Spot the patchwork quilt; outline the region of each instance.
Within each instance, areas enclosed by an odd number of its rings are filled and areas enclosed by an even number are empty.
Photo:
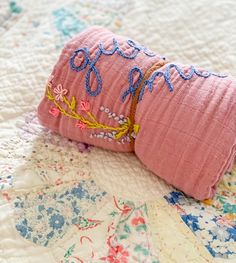
[[[36,108],[43,95],[47,79],[64,43],[74,35],[92,25],[101,25],[117,33],[130,36],[159,53],[165,54],[173,61],[181,59],[183,63],[192,63],[217,72],[226,72],[235,75],[236,69],[236,55],[235,51],[236,37],[235,16],[236,2],[229,0],[222,5],[222,1],[199,0],[194,2],[185,0],[135,1],[96,0],[40,1],[27,0],[17,1],[1,0],[0,5],[0,198],[0,263],[10,263],[47,262],[52,263],[103,262],[124,263],[129,262],[172,263],[236,262],[236,165],[231,172],[225,174],[220,182],[214,199],[198,201],[185,195],[167,184],[146,169],[132,153],[115,153],[63,138],[40,125],[36,113]]]

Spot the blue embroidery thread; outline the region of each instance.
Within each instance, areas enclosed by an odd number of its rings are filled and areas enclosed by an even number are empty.
[[[86,48],[81,48],[75,51],[74,52],[74,53],[70,59],[70,65],[71,69],[76,71],[79,72],[86,68],[89,64],[89,68],[85,78],[85,84],[87,93],[91,96],[96,96],[101,93],[102,87],[102,79],[100,74],[96,66],[97,61],[98,61],[102,54],[105,55],[110,56],[116,53],[126,59],[133,59],[137,56],[140,51],[142,51],[149,57],[157,56],[152,52],[150,51],[146,48],[141,45],[138,44],[131,40],[127,40],[127,44],[131,47],[133,48],[133,49],[130,55],[126,55],[120,48],[118,43],[116,39],[114,37],[113,42],[113,48],[110,50],[105,50],[103,45],[101,44],[98,45],[98,50],[93,61],[89,56],[89,50]],[[90,85],[90,79],[91,73],[94,73],[97,81],[97,86],[96,88],[93,92]],[[76,66],[75,61],[76,56],[80,53],[83,53],[84,60],[81,66]],[[142,70],[136,67],[136,70],[132,69],[132,74],[134,71],[138,71],[140,75],[142,75],[141,71]],[[132,83],[132,95],[135,88],[137,85]],[[133,79],[133,73],[131,76],[131,73],[129,79]]]
[[[141,69],[137,67],[135,67],[131,69],[129,75],[128,80],[129,84],[129,88],[123,93],[122,98],[123,103],[125,100],[125,99],[129,94],[130,93],[132,97],[134,96],[136,91],[140,84],[143,78],[143,74]],[[133,78],[134,80],[134,76],[138,71],[139,75],[139,76],[136,82],[134,84]]]
[[[130,55],[126,55],[120,48],[117,40],[113,37],[113,48],[109,50],[104,49],[104,46],[100,43],[98,46],[98,50],[93,61],[90,57],[88,48],[81,48],[76,50],[73,54],[69,61],[71,69],[75,71],[79,72],[83,70],[88,66],[90,66],[86,74],[85,79],[85,86],[87,93],[91,96],[96,96],[101,93],[102,87],[102,79],[99,71],[96,66],[97,61],[98,61],[102,54],[108,56],[110,56],[116,53],[126,59],[134,59],[138,54],[141,51],[149,57],[157,56],[153,52],[131,40],[127,40],[127,44],[133,49]],[[153,90],[153,83],[157,76],[163,77],[167,85],[170,92],[174,90],[171,80],[171,68],[175,69],[181,78],[185,80],[189,80],[195,75],[199,77],[207,78],[211,76],[216,76],[220,78],[224,78],[228,76],[222,75],[207,71],[199,72],[194,66],[190,66],[188,73],[184,73],[182,69],[178,65],[171,63],[166,67],[165,71],[157,70],[153,72],[149,79],[145,80],[140,92],[138,102],[142,100],[146,86],[151,93]],[[131,93],[131,97],[134,97],[135,92],[143,79],[143,72],[139,67],[135,66],[130,70],[128,78],[129,86],[127,90],[122,94],[121,99],[124,102],[127,96]],[[90,77],[93,72],[97,81],[97,86],[94,92],[91,88],[90,83]],[[84,59],[82,65],[76,66],[75,61],[76,56],[81,52]],[[138,78],[134,83],[134,75],[138,73],[139,74]],[[165,61],[165,56],[161,58]]]
[[[167,85],[170,92],[171,92],[175,89],[174,88],[171,82],[171,74],[170,69],[174,68],[182,79],[186,80],[190,80],[194,75],[196,75],[200,77],[207,78],[211,76],[216,76],[220,78],[224,78],[228,76],[214,73],[208,71],[200,72],[193,66],[190,66],[189,73],[185,74],[178,65],[170,63],[166,68],[165,71],[162,71],[158,70],[154,72],[153,73],[149,79],[145,81],[142,87],[139,95],[138,102],[142,100],[146,85],[151,93],[153,90],[153,83],[157,76],[163,77]],[[136,68],[131,69],[129,76],[129,84],[130,84],[127,90],[123,93],[122,97],[122,101],[124,102],[126,98],[130,93],[133,98],[134,94],[134,89],[136,90],[136,88],[134,88],[134,85],[130,80],[131,78],[133,81],[133,77],[134,69],[139,69],[140,75],[139,79],[138,80],[139,84],[142,80],[142,76],[143,76],[141,69],[134,67]]]

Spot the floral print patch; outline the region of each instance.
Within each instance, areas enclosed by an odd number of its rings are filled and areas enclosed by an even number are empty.
[[[117,210],[115,210],[109,215],[114,217],[117,214],[119,214],[120,218],[116,227],[115,233],[109,236],[107,240],[108,251],[108,255],[100,258],[101,262],[121,263],[136,262],[144,262],[159,263],[158,258],[156,254],[153,250],[148,224],[147,211],[146,203],[139,206],[135,206],[134,202],[120,200],[118,201],[114,200]]]
[[[78,229],[89,228],[100,223],[99,221],[90,221],[84,217],[87,211],[94,210],[96,206],[100,203],[106,195],[107,193],[98,188],[93,180],[84,180],[78,183],[74,183],[70,186],[48,187],[37,192],[23,196],[19,196],[14,200],[16,223],[16,228],[20,235],[26,239],[32,241],[33,243],[47,247],[54,243],[57,240],[63,237],[70,226],[74,225],[78,227]]]
[[[158,256],[153,247],[152,240],[148,223],[147,208],[145,203],[139,205],[129,201],[113,197],[113,202],[111,198],[111,209],[108,211],[105,210],[104,217],[111,219],[107,229],[107,234],[105,239],[100,241],[101,248],[98,248],[96,244],[95,246],[93,233],[85,231],[80,235],[82,235],[77,243],[72,243],[68,248],[59,262],[63,263],[86,262],[115,263],[142,262],[159,263]],[[90,258],[85,259],[83,253],[84,243],[90,244],[91,253]]]
[[[165,196],[166,200],[178,211],[182,219],[207,248],[213,257],[228,258],[236,258],[236,192],[231,188],[236,186],[235,185],[236,178],[234,172],[225,174],[224,178],[218,187],[217,192],[214,198],[201,202],[185,196],[182,192],[176,191],[172,191],[169,195]]]

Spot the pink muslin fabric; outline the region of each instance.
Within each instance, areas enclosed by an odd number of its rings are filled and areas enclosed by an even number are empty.
[[[108,30],[101,27],[92,27],[71,39],[64,47],[51,75],[45,95],[38,108],[38,117],[42,124],[65,137],[114,151],[128,152],[133,150],[130,143],[130,136],[135,137],[134,151],[144,165],[167,182],[191,196],[200,200],[213,197],[218,183],[223,174],[231,168],[236,154],[236,83],[235,78],[220,75],[187,65],[168,63],[150,75],[149,81],[145,82],[141,92],[135,115],[135,124],[139,125],[139,130],[130,134],[125,133],[116,138],[118,131],[104,127],[122,127],[128,120],[132,99],[140,81],[147,70],[153,65],[166,58],[152,52],[139,44],[125,37],[114,34]],[[75,99],[74,111],[85,119],[80,120],[70,116],[71,108],[62,101],[65,97],[70,102]],[[47,92],[48,86],[54,99],[50,99]]]

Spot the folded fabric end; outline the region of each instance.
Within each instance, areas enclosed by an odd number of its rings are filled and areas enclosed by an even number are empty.
[[[221,169],[217,175],[214,179],[211,188],[210,186],[207,192],[206,191],[206,196],[202,196],[204,197],[200,199],[198,198],[196,198],[200,200],[207,199],[212,199],[216,193],[217,187],[221,179],[222,179],[226,172],[230,172],[233,168],[234,162],[235,164],[236,148],[236,139],[234,143],[230,152],[229,156],[225,162],[224,165],[222,165]]]

